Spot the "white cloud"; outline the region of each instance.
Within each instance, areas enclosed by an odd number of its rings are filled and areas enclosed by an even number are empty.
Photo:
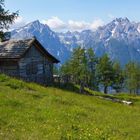
[[[57,17],[53,17],[47,20],[43,20],[42,22],[43,24],[47,24],[49,27],[55,31],[68,31],[66,30],[75,31],[80,31],[88,29],[95,30],[100,26],[102,26],[104,24],[102,20],[100,19],[93,20],[93,22],[78,21],[74,20],[70,20],[67,22],[65,22]]]
[[[23,17],[19,16],[20,17],[16,18],[14,22],[16,23],[20,23],[23,22]]]
[[[114,15],[110,14],[108,14],[108,16],[110,19],[114,19],[116,17]]]
[[[100,19],[96,19],[92,21],[94,22],[78,21],[74,20],[70,20],[66,22],[65,22],[59,18],[55,16],[56,17],[51,17],[51,18],[47,20],[44,20],[40,23],[47,24],[52,30],[57,31],[69,31],[67,30],[72,31],[80,31],[89,29],[94,30],[96,30],[98,27],[103,25],[104,24],[102,20]],[[24,19],[23,17],[19,16],[14,22],[14,24],[10,26],[10,28],[11,30],[16,29],[23,26],[27,24],[27,23]]]
[[[100,26],[101,26],[105,23],[100,19],[98,19],[94,20],[94,21],[90,23],[91,22],[79,21],[74,21],[70,20],[68,23],[68,25],[69,29],[74,31],[77,30],[75,31],[80,31],[88,29],[95,30]]]
[[[66,28],[66,24],[60,19],[57,17],[53,17],[47,20],[43,20],[42,23],[46,24],[51,28],[55,30],[64,30],[62,29]]]
[[[10,26],[10,29],[16,29],[23,26],[27,24],[27,22],[23,19],[24,18],[20,16],[16,19],[15,19],[14,23]]]
[[[97,19],[93,21],[90,26],[90,29],[95,30],[99,27],[103,25],[104,23],[101,19]]]
[[[79,31],[83,30],[88,29],[90,24],[84,21],[77,21],[69,20],[68,23],[68,29],[74,31]]]

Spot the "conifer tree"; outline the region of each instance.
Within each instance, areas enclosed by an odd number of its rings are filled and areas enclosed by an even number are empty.
[[[97,90],[98,89],[98,85],[96,75],[96,71],[97,59],[92,48],[88,48],[90,49],[87,49],[87,53],[88,67],[88,82],[87,80],[88,84],[88,87],[92,89]]]
[[[140,88],[140,65],[133,62],[131,62],[127,64],[125,70],[126,81],[126,85],[130,92],[130,93],[134,92],[132,93],[138,93],[138,92]]]
[[[113,65],[114,74],[114,78],[113,87],[116,91],[116,92],[120,92],[122,89],[124,85],[124,73],[119,63],[120,62],[115,62]]]
[[[67,61],[66,63],[61,66],[60,71],[61,77],[63,77],[64,83],[67,84],[71,82],[70,80],[71,78],[71,68],[70,61]]]
[[[3,40],[5,36],[4,31],[4,30],[9,28],[9,25],[13,23],[15,19],[16,17],[17,19],[18,13],[19,12],[16,12],[10,13],[9,10],[5,10],[4,0],[0,0],[0,39]]]
[[[86,55],[85,50],[84,48],[79,47],[75,49],[74,50],[70,61],[71,73],[71,74],[73,78],[73,80],[75,83],[80,85],[80,93],[83,93],[84,92],[84,88],[86,84],[88,71],[87,63],[87,59]]]
[[[99,83],[103,85],[104,87],[104,93],[107,94],[107,90],[109,86],[112,86],[114,80],[114,76],[113,65],[112,67],[113,63],[112,62],[107,55],[106,53],[105,55],[104,55],[101,57],[97,66],[97,74]]]

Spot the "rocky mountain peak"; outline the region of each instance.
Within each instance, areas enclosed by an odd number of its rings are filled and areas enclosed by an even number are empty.
[[[112,21],[115,22],[122,23],[126,23],[130,22],[128,18],[126,17],[124,18],[117,18]]]
[[[101,27],[100,27],[95,31],[94,32],[90,30],[85,30],[81,32],[71,32],[69,31],[65,33],[57,33],[51,30],[48,26],[41,23],[37,20],[30,23],[25,26],[13,31],[12,30],[11,36],[12,34],[12,38],[26,38],[32,36],[36,36],[36,37],[48,51],[58,58],[62,63],[66,61],[69,57],[72,51],[75,47],[80,46],[87,48],[88,48],[92,47],[94,50],[96,55],[100,57],[101,56],[105,53],[109,55],[112,60],[116,60],[120,62],[123,66],[124,65],[130,61],[135,61],[140,62],[140,23],[131,22],[128,18],[116,18],[111,22]]]

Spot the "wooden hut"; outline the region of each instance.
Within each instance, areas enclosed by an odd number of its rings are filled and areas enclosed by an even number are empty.
[[[59,61],[46,50],[39,42],[36,38],[31,38],[33,39],[19,40],[11,40],[3,42],[0,43],[0,72],[3,73],[7,74],[11,76],[17,77],[27,81],[40,83],[43,84],[51,84],[53,81],[53,65],[54,63],[58,63]]]

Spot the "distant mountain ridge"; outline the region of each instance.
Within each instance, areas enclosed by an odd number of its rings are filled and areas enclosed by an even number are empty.
[[[122,66],[126,64],[130,61],[140,62],[140,23],[130,22],[129,19],[125,18],[116,18],[111,22],[103,26],[98,28],[96,31],[86,30],[85,30],[81,32],[71,32],[69,31],[65,33],[57,33],[53,31],[46,25],[42,24],[38,21],[33,21],[35,22],[30,23],[23,27],[12,31],[12,38],[25,38],[33,36],[36,36],[37,38],[42,44],[49,52],[54,54],[62,63],[66,61],[69,58],[72,51],[74,47],[81,46],[87,48],[92,47],[94,50],[96,55],[100,57],[101,56],[105,53],[109,55],[112,60],[116,60],[120,62]]]
[[[60,60],[61,60],[62,63],[69,57],[70,53],[69,51],[61,41],[60,43],[60,40],[57,34],[51,30],[48,26],[41,23],[37,20],[35,21],[30,23],[25,26],[18,29],[12,31],[11,34],[12,38],[15,39],[25,39],[30,38],[34,36],[36,37],[47,50]]]

